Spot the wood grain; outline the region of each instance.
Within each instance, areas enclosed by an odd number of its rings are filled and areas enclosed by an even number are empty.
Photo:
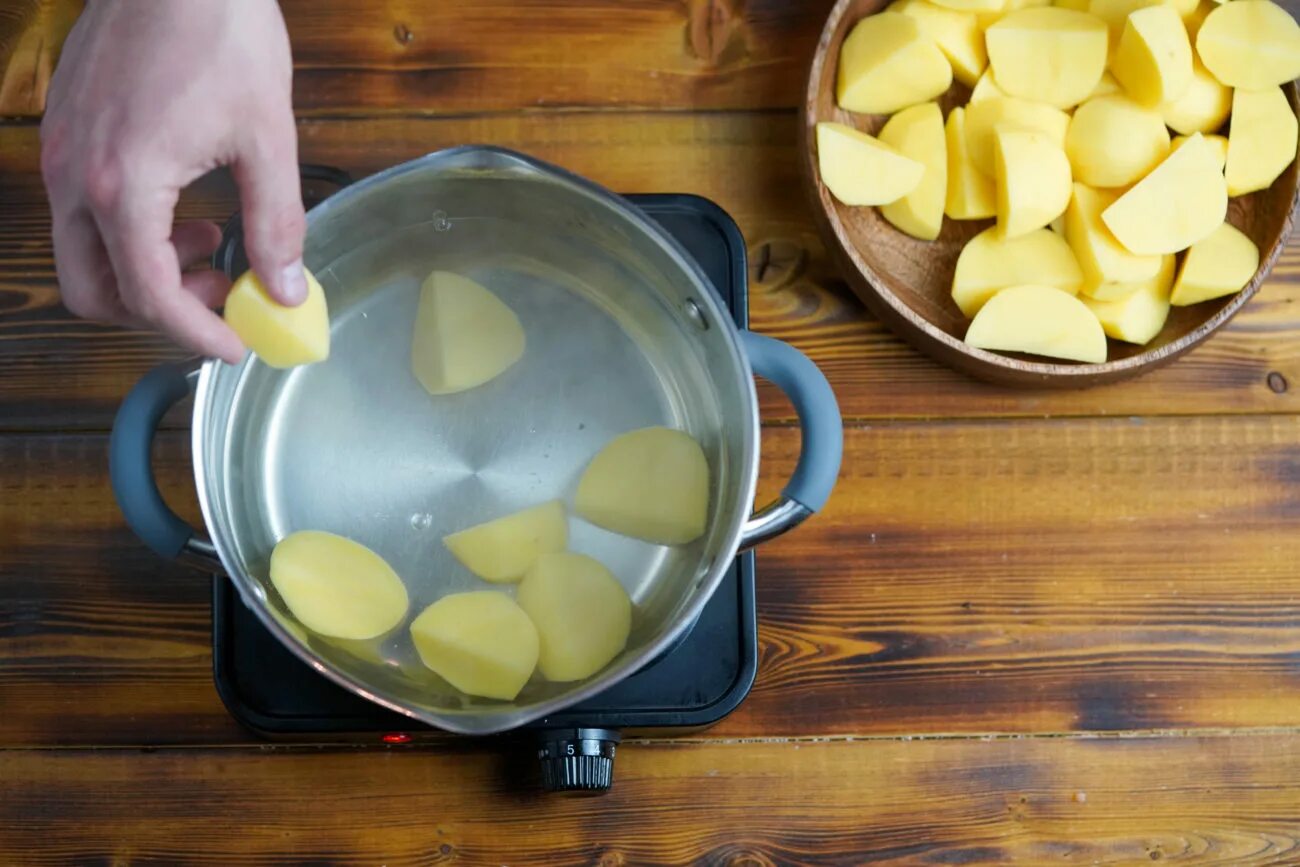
[[[1300,726],[1300,535],[1300,417],[889,423],[848,430],[842,483],[824,514],[759,554],[760,674],[751,697],[712,734],[725,737],[1001,732],[1121,731],[1148,728]],[[244,742],[211,687],[206,579],[147,553],[123,526],[105,482],[104,436],[7,435],[0,442],[0,746]],[[166,433],[156,447],[158,473],[169,500],[191,521],[197,520],[185,439]],[[798,435],[781,426],[764,430],[763,498],[791,473]]]
[[[598,800],[542,797],[527,782],[531,769],[497,753],[412,749],[349,751],[328,750],[34,751],[0,754],[0,850],[28,865],[80,863],[255,864],[802,864],[1131,864],[1173,861],[1212,865],[1293,864],[1300,856],[1300,742],[1293,734],[1230,737],[745,743],[630,744],[620,749],[614,789]]]
[[[750,246],[753,327],[791,341],[811,355],[828,373],[849,419],[999,416],[1276,413],[1300,411],[1300,241],[1292,241],[1269,282],[1233,323],[1204,346],[1168,368],[1125,384],[1078,393],[1023,392],[978,384],[923,357],[893,337],[849,294],[819,239],[799,183],[796,117],[783,114],[628,115],[616,125],[590,113],[538,116],[305,122],[300,126],[303,159],[340,165],[361,175],[441,147],[478,140],[522,149],[625,192],[695,192],[717,201],[737,219]],[[0,362],[7,374],[0,384],[0,429],[107,429],[119,397],[153,364],[179,355],[160,338],[108,329],[72,319],[57,305],[47,211],[39,184],[36,129],[0,126],[0,200],[13,204],[0,209]],[[223,219],[237,207],[228,186],[213,178],[183,201],[182,214]],[[770,388],[763,387],[764,411],[769,419],[790,418],[790,410]]]

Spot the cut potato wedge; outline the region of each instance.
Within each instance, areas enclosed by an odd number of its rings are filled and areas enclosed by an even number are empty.
[[[537,628],[540,641],[539,670],[548,681],[567,682],[585,679],[602,669],[625,648],[630,631],[632,606],[627,592],[602,564],[582,554],[563,552],[543,555],[519,585],[517,600]]]
[[[1214,134],[1203,135],[1204,140],[1213,148],[1215,156],[1219,160],[1220,168],[1225,170],[1227,162],[1229,145],[1227,137]],[[1189,140],[1189,136],[1175,136],[1171,143],[1171,152],[1180,147]]]
[[[1182,135],[1190,135],[1197,132],[1211,133],[1221,128],[1228,118],[1232,108],[1232,91],[1213,77],[1200,62],[1194,59],[1191,82],[1180,98],[1164,103],[1160,106],[1161,115],[1168,126]]]
[[[500,592],[488,590],[451,594],[430,605],[411,622],[410,633],[421,662],[456,688],[466,694],[507,701],[513,700],[531,677],[539,659],[539,635],[531,619],[514,600]]]
[[[1141,181],[1121,196],[1102,213],[1102,220],[1126,249],[1140,255],[1160,255],[1179,252],[1207,236],[1223,222],[1227,209],[1227,186],[1213,147],[1198,132]],[[1231,167],[1231,145],[1228,162]]]
[[[1087,5],[1087,11],[1105,23],[1109,32],[1109,40],[1112,50],[1118,45],[1125,25],[1130,14],[1139,9],[1161,4],[1164,0],[1090,0]]]
[[[1234,0],[1220,6],[1209,13],[1197,33],[1196,48],[1202,62],[1219,82],[1230,87],[1257,91],[1275,87],[1300,77],[1300,24],[1284,9],[1270,0]]]
[[[1045,227],[1065,211],[1071,199],[1071,174],[1069,162],[1061,147],[1044,133],[1003,126],[995,129],[995,180],[997,191],[997,229],[1004,237],[1011,238]]]
[[[1084,303],[1074,296],[1053,287],[1028,285],[1008,288],[994,295],[975,317],[967,331],[966,342],[975,347],[991,350],[1025,352],[1055,358],[1093,363],[1105,362],[1107,352],[1106,338],[1100,323]]]
[[[949,114],[945,129],[947,168],[947,187],[945,213],[949,218],[962,220],[990,218],[996,215],[996,186],[993,178],[979,171],[970,159],[965,130],[965,109],[957,106]]]
[[[1170,286],[1173,280],[1176,256],[1167,255],[1162,258],[1161,267],[1155,276],[1132,286],[1130,291],[1113,300],[1105,301],[1085,296],[1080,298],[1097,318],[1107,336],[1119,340],[1140,345],[1150,342],[1163,328],[1170,310]]]
[[[580,479],[575,503],[577,513],[595,525],[620,534],[663,545],[685,544],[702,536],[707,526],[709,498],[709,467],[701,446],[687,433],[663,427],[650,427],[623,434],[610,442],[593,458]]]
[[[967,106],[965,123],[968,150],[972,161],[978,169],[991,177],[995,175],[994,136],[996,128],[1002,126],[1042,132],[1059,147],[1064,147],[1070,118],[1064,111],[1048,105],[1012,97],[989,97],[978,102],[973,102]]]
[[[370,639],[383,634],[397,626],[406,615],[408,604],[407,591],[401,579],[382,557],[361,544],[341,536],[321,531],[298,531],[284,538],[273,548],[269,570],[272,583],[295,618],[310,630],[324,636],[345,639]]]
[[[247,271],[234,282],[226,299],[223,316],[226,322],[248,348],[270,367],[282,369],[324,361],[328,358],[330,349],[329,313],[323,289],[312,273],[304,269],[308,290],[306,301],[296,307],[287,307],[271,300],[264,285],[252,270]]]
[[[1225,173],[1229,196],[1237,196],[1268,188],[1296,158],[1299,127],[1294,111],[1281,88],[1273,87],[1260,91],[1234,90],[1232,116]]]
[[[881,205],[896,201],[916,189],[921,182],[925,169],[921,163],[904,156],[873,137],[842,124],[822,121],[816,128],[819,173],[823,182],[834,197],[848,205]]]
[[[1120,196],[1117,192],[1093,189],[1082,184],[1074,184],[1071,202],[1065,216],[1065,236],[1075,254],[1085,277],[1083,292],[1091,294],[1099,286],[1110,283],[1131,283],[1148,279],[1156,274],[1160,266],[1159,256],[1139,256],[1125,249],[1101,220],[1101,214]]]
[[[1072,250],[1063,238],[1048,229],[1041,229],[1010,239],[1002,237],[994,227],[977,234],[963,247],[955,267],[952,288],[954,302],[968,318],[975,316],[988,300],[999,291],[1013,286],[1030,284],[1051,286],[1075,295],[1083,284],[1083,274]]]
[[[978,102],[993,97],[999,97],[1004,98],[1008,96],[996,83],[991,70],[985,70],[972,89],[968,104]]]
[[[416,378],[430,395],[442,395],[460,392],[483,385],[505,372],[523,356],[526,344],[524,331],[515,313],[489,290],[472,280],[452,272],[434,271],[423,281],[412,338],[411,365]]]
[[[1112,73],[1132,98],[1140,104],[1154,108],[1182,97],[1192,81],[1192,50],[1184,24],[1175,10],[1166,4],[1138,9],[1129,15],[1110,67]]]
[[[892,113],[908,106],[933,100],[949,88],[952,80],[952,67],[931,36],[923,32],[919,23],[913,18],[896,12],[886,11],[863,19],[856,24],[842,44],[837,72],[837,103],[845,110],[864,113]]]
[[[1132,184],[1147,174],[1169,154],[1170,138],[1161,114],[1140,105],[1121,94],[1090,99],[1076,110],[1069,126],[1065,146],[1075,180],[1094,187],[1117,187]]]
[[[1011,96],[1047,103],[1062,109],[1070,108],[1086,99],[1100,81],[1106,66],[1108,46],[1107,28],[1103,20],[1086,13],[1047,6],[1023,9],[1006,15],[985,32],[990,67],[1000,88]]]
[[[882,206],[881,215],[898,229],[921,240],[935,240],[941,231],[948,181],[944,121],[937,103],[930,102],[904,109],[889,119],[879,133],[879,140],[907,157],[923,165],[924,173],[918,186],[900,199]]]
[[[519,581],[541,555],[564,550],[567,544],[567,518],[563,504],[557,499],[446,536],[442,542],[465,567],[484,580],[498,583]]]
[[[988,61],[983,31],[976,13],[946,8],[924,0],[900,0],[888,8],[915,19],[922,31],[933,39],[950,63],[953,76],[967,86],[974,86],[987,67]]]
[[[1006,4],[1006,0],[934,0],[934,2],[943,7],[961,11],[969,11],[981,13],[994,13],[1002,11]]]
[[[1259,265],[1260,254],[1257,245],[1247,236],[1235,227],[1225,222],[1211,234],[1195,244],[1188,250],[1173,286],[1171,301],[1175,306],[1185,306],[1234,294],[1244,288],[1255,275]]]

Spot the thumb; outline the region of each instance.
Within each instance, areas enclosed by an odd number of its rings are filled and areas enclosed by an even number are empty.
[[[275,301],[291,306],[301,304],[307,298],[307,285],[302,260],[306,221],[300,186],[296,132],[291,112],[285,111],[283,121],[264,126],[253,134],[237,154],[233,167],[243,209],[244,244],[252,268]]]

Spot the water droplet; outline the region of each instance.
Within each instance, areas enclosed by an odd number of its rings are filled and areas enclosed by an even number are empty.
[[[438,232],[444,232],[448,231],[452,228],[452,224],[444,211],[438,210],[432,213],[431,221],[434,230]]]
[[[426,530],[430,528],[432,524],[432,515],[428,513],[415,513],[411,515],[410,523],[413,529],[418,530]]]

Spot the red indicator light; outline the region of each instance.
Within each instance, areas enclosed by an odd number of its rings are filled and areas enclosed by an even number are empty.
[[[398,733],[388,733],[381,736],[381,740],[386,744],[403,744],[411,742],[411,735],[404,733]]]

